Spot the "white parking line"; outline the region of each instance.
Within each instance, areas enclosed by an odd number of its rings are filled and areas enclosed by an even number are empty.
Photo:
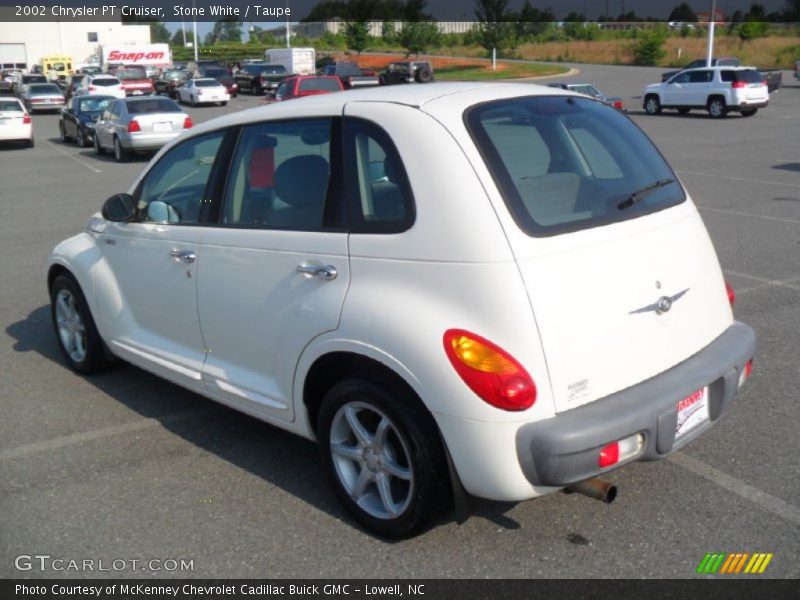
[[[777,181],[748,178],[744,178],[732,176],[719,175],[707,173],[695,172],[691,171],[677,170],[678,174],[683,175],[683,174],[700,176],[720,179],[753,183],[758,183],[772,185],[791,187],[800,188],[800,184],[781,182]]]
[[[102,171],[94,167],[87,163],[82,159],[78,156],[67,152],[57,146],[48,140],[47,142],[52,148],[60,153],[65,156],[73,158],[81,164],[90,170],[96,173],[101,173]]]
[[[142,430],[195,418],[212,412],[212,408],[195,409],[174,413],[163,417],[143,419],[121,425],[107,427],[91,431],[74,434],[34,443],[17,446],[0,451],[0,461],[15,459],[37,453],[126,433]]]
[[[756,276],[727,269],[725,269],[724,272],[731,275],[759,282],[763,285],[746,288],[742,292],[769,286],[778,287],[800,291],[800,286],[790,285],[796,281],[800,281],[800,277],[794,277],[781,280],[775,280]]]
[[[783,223],[800,224],[800,220],[762,215],[726,209],[715,208],[698,205],[698,209],[722,213],[759,219],[779,222]]]
[[[799,508],[725,473],[701,461],[681,452],[677,452],[669,457],[668,460],[757,505],[763,509],[797,525],[800,525],[800,508]]]

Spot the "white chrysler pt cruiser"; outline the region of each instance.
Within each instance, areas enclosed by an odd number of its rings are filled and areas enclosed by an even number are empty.
[[[697,209],[659,151],[630,119],[600,102],[562,90],[522,84],[435,84],[331,94],[234,113],[192,128],[159,152],[126,193],[112,196],[83,232],[59,244],[50,257],[47,274],[55,333],[68,364],[88,375],[120,358],[203,395],[318,442],[335,492],[347,510],[367,529],[392,539],[418,534],[454,505],[462,516],[469,496],[516,502],[566,488],[610,501],[617,492],[598,477],[631,461],[663,459],[704,433],[725,413],[750,371],[756,343],[752,329],[732,319],[733,298]]]

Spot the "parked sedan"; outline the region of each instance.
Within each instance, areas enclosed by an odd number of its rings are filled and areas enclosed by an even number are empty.
[[[179,99],[180,102],[189,103],[193,107],[199,104],[218,103],[224,107],[231,98],[225,87],[217,79],[205,78],[187,80],[183,85],[177,88]]]
[[[59,132],[62,143],[73,139],[81,148],[90,145],[93,140],[95,124],[111,101],[115,100],[115,96],[105,96],[93,95],[91,96],[73,96],[68,102],[67,106],[62,109],[59,124]]]
[[[192,128],[192,121],[173,100],[156,96],[150,97],[128,98],[111,102],[95,125],[94,132],[94,147],[96,155],[102,155],[108,150],[113,151],[115,159],[119,162],[125,162],[133,151],[155,151],[179,135],[185,129]]]
[[[0,98],[0,141],[5,142],[13,142],[22,141],[29,147],[34,147],[34,142],[32,120],[21,101],[12,97],[10,98]]]
[[[112,96],[122,99],[126,97],[126,93],[120,80],[113,76],[102,74],[100,75],[88,75],[84,77],[76,88],[74,93],[77,95],[91,95]]]
[[[621,97],[609,97],[602,93],[593,85],[589,83],[573,83],[551,83],[547,86],[573,91],[595,98],[612,107],[623,112],[627,112]]]
[[[61,108],[65,103],[65,99],[64,95],[58,86],[54,84],[29,84],[24,88],[23,95],[23,102],[26,108],[30,111],[56,110]]]
[[[641,460],[636,471],[655,479],[659,461],[687,448],[738,407],[736,397],[750,375],[756,343],[754,330],[733,318],[732,295],[697,207],[661,153],[634,122],[590,97],[537,85],[468,83],[357,90],[236,112],[204,123],[167,146],[122,193],[113,195],[81,231],[57,246],[47,260],[53,336],[67,366],[86,375],[111,367],[111,355],[212,399],[317,442],[327,478],[345,509],[367,530],[393,539],[422,533],[454,506],[466,506],[468,495],[514,503],[566,489],[611,501],[616,489],[597,478]],[[577,503],[552,499],[547,513],[582,510]],[[318,476],[296,469],[292,477],[317,482]],[[689,452],[702,459],[709,444],[694,445]],[[671,478],[693,477],[667,469]],[[91,408],[76,406],[88,421]]]
[[[311,76],[300,76],[290,77],[280,84],[276,91],[274,98],[270,96],[265,96],[262,102],[266,104],[298,98],[342,91],[344,90],[344,86],[341,80],[338,76]]]

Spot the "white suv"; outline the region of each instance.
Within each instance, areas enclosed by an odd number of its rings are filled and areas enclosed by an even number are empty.
[[[756,69],[749,67],[714,67],[693,69],[682,71],[665,82],[646,86],[643,91],[643,106],[648,115],[658,114],[664,109],[677,109],[682,115],[693,109],[706,109],[712,118],[721,118],[731,111],[738,111],[744,116],[752,116],[761,108],[768,106],[769,96],[767,83],[764,76]]]
[[[161,150],[126,193],[112,196],[83,232],[57,245],[50,258],[47,277],[55,334],[68,365],[86,374],[108,367],[115,356],[286,430],[318,441],[334,490],[347,510],[369,529],[395,539],[420,532],[466,493],[495,500],[520,501],[568,487],[610,501],[616,490],[595,477],[633,461],[662,459],[704,433],[725,413],[748,374],[755,347],[754,331],[732,318],[731,301],[711,242],[694,203],[656,148],[630,119],[599,101],[566,91],[532,85],[433,84],[327,94],[231,114],[198,125]]]
[[[119,79],[114,76],[103,74],[97,75],[86,75],[75,89],[75,95],[97,95],[112,96],[123,100],[126,96],[125,91]]]

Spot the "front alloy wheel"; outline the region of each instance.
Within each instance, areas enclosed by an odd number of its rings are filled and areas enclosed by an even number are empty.
[[[123,148],[118,138],[114,137],[114,156],[117,162],[124,162],[128,160],[129,154],[127,150]]]
[[[645,103],[645,110],[648,115],[658,115],[661,111],[661,107],[660,102],[657,96],[651,95],[646,98]]]

